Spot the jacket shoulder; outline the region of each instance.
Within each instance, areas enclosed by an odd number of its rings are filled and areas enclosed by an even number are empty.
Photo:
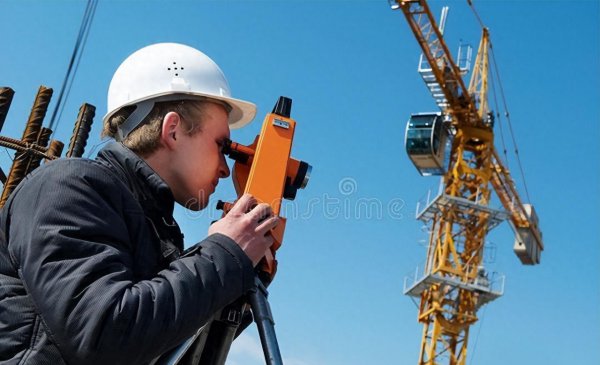
[[[43,185],[48,191],[48,185],[58,185],[55,192],[61,192],[60,186],[85,185],[89,185],[97,189],[101,189],[104,187],[113,189],[117,187],[126,188],[125,183],[118,178],[116,173],[105,165],[97,161],[87,159],[75,158],[66,158],[53,161],[37,169],[27,176],[19,186],[18,189],[34,189]]]
[[[53,161],[35,170],[24,179],[11,194],[6,204],[7,207],[14,206],[14,202],[18,200],[20,206],[34,207],[38,210],[51,202],[63,201],[62,206],[70,202],[76,205],[96,204],[102,201],[118,210],[131,208],[137,204],[126,183],[118,178],[117,174],[104,164],[93,160],[78,158],[65,158]]]
[[[119,181],[116,174],[109,167],[102,163],[94,160],[79,158],[63,158],[48,163],[32,172],[26,179],[34,179],[46,178],[62,180],[63,179],[92,179],[100,182],[105,181],[115,182]]]

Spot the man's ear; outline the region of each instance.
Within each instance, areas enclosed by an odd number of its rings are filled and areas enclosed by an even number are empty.
[[[179,126],[181,122],[181,119],[178,113],[174,112],[168,112],[163,119],[160,139],[162,144],[169,149],[173,148],[181,130]]]

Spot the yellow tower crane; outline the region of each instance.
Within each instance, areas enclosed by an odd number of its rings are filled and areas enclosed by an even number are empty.
[[[437,104],[441,112],[412,114],[406,132],[406,146],[409,157],[422,175],[442,175],[440,192],[417,208],[417,218],[427,223],[430,235],[426,262],[422,271],[405,284],[405,294],[420,299],[418,319],[424,326],[419,360],[419,364],[466,364],[469,327],[477,321],[477,311],[483,305],[501,296],[503,291],[503,278],[497,282],[489,278],[483,266],[484,245],[487,233],[504,220],[509,220],[515,233],[515,252],[523,264],[538,264],[543,247],[542,236],[533,206],[522,202],[509,171],[504,165],[494,147],[493,115],[488,108],[488,54],[490,43],[488,31],[485,26],[468,88],[463,80],[468,68],[455,63],[442,36],[447,9],[443,10],[439,27],[425,0],[389,0],[392,8],[404,14],[423,52],[419,67],[419,71]],[[495,209],[489,206],[493,190],[505,209]]]

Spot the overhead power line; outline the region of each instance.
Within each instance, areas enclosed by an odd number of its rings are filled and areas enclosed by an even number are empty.
[[[79,31],[71,57],[67,71],[63,81],[55,107],[50,120],[49,128],[54,131],[58,125],[63,110],[69,95],[72,84],[80,62],[95,12],[97,5],[97,0],[88,0]]]

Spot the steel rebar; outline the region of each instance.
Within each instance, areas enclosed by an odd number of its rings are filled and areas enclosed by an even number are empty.
[[[14,95],[14,90],[9,87],[2,87],[0,90],[0,131],[1,131],[7,115],[9,109]]]
[[[80,157],[83,155],[95,113],[95,106],[85,103],[80,108],[73,132],[68,150],[65,157]]]
[[[51,159],[55,159],[59,158],[61,154],[64,147],[64,143],[58,140],[51,140],[49,145],[47,154],[48,154]]]
[[[41,127],[36,143],[37,146],[42,147],[45,151],[48,144],[49,140],[52,133],[52,129]],[[25,170],[25,175],[26,175],[36,169],[40,164],[43,156],[34,155],[32,154],[29,159],[29,163]]]

